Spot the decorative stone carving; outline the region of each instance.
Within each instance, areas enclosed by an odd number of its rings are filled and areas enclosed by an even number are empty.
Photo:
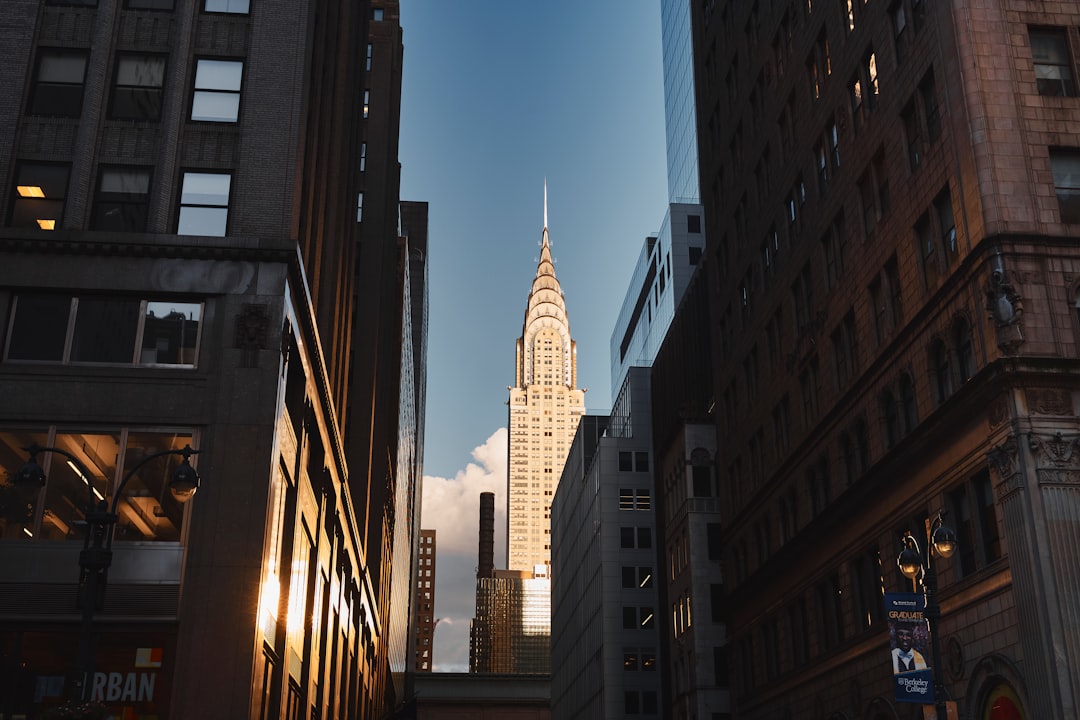
[[[1049,437],[1042,437],[1032,434],[1029,442],[1032,452],[1036,457],[1039,469],[1050,466],[1057,467],[1067,467],[1071,468],[1078,467],[1076,450],[1078,443],[1077,436],[1065,437],[1060,431]]]
[[[987,411],[987,416],[992,430],[1002,425],[1009,418],[1008,404],[1005,396],[1000,396],[989,404]]]
[[[1022,299],[1014,287],[1008,280],[1003,265],[992,271],[989,285],[986,291],[987,303],[986,307],[995,324],[998,347],[1007,355],[1015,355],[1019,347],[1024,341],[1021,322],[1023,313]]]
[[[1034,414],[1058,416],[1073,416],[1071,395],[1066,391],[1060,388],[1025,388],[1025,394],[1029,411]]]
[[[1036,462],[1037,476],[1040,484],[1080,484],[1080,436],[1064,436],[1060,431],[1051,436],[1030,435],[1029,445]]]
[[[241,350],[241,367],[252,368],[257,367],[258,351],[265,349],[267,333],[269,324],[268,309],[265,304],[244,304],[242,312],[236,317],[236,329],[235,344],[237,348]]]
[[[997,480],[994,484],[998,501],[1018,489],[1020,485],[1018,469],[1018,446],[1015,437],[1011,436],[1002,443],[992,448],[987,454],[987,459],[992,472],[997,475]]]

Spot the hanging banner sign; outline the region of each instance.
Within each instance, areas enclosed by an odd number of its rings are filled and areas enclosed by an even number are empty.
[[[925,615],[925,596],[918,593],[885,593],[885,606],[890,638],[890,659],[894,681],[894,701],[899,702],[930,704],[935,703],[933,677],[929,659],[931,639]]]

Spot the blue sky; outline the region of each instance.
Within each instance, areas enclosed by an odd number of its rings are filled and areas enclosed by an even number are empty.
[[[578,382],[590,413],[606,413],[609,407],[609,339],[644,237],[659,230],[666,206],[659,1],[655,0],[544,0],[401,0],[405,50],[400,145],[403,199],[429,202],[430,301],[423,525],[437,530],[437,553],[435,670],[466,671],[468,662],[468,624],[473,612],[479,492],[496,491],[497,528],[504,530],[507,386],[513,384],[515,341],[521,334],[527,296],[537,265],[543,220],[543,185],[548,183],[548,222],[557,274],[566,297],[571,332],[578,345]],[[504,539],[496,533],[496,565],[502,567]]]

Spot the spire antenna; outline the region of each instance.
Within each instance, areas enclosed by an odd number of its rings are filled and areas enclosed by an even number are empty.
[[[544,219],[543,226],[546,230],[548,226],[548,208],[547,193],[547,189],[546,176],[544,179]]]

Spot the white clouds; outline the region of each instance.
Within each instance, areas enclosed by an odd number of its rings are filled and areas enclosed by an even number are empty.
[[[422,528],[436,530],[436,560],[435,613],[440,620],[435,637],[433,669],[443,672],[464,672],[468,670],[469,627],[475,608],[475,578],[477,563],[479,519],[479,497],[482,492],[495,492],[495,560],[497,568],[505,565],[507,430],[499,427],[483,444],[472,451],[473,461],[451,479],[425,475],[423,482]]]

